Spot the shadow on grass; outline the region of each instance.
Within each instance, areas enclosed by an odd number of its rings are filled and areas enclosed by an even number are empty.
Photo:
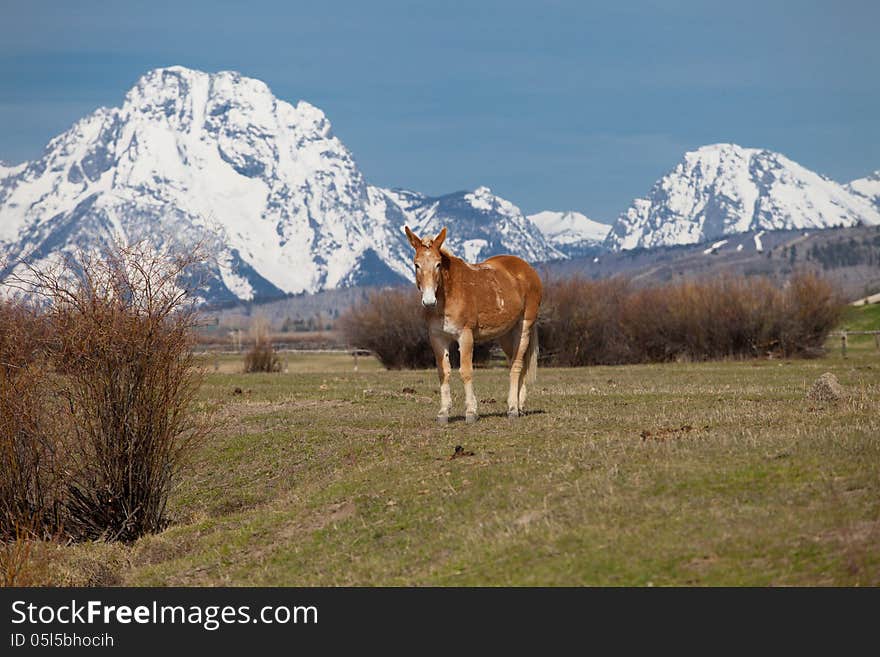
[[[541,415],[546,413],[546,411],[539,409],[522,411],[518,418],[511,418],[511,423],[533,415]],[[481,419],[494,417],[507,419],[507,411],[494,411],[496,412],[483,413],[479,414],[478,418]],[[465,422],[465,415],[457,415],[455,416],[450,416],[448,420],[449,424]]]

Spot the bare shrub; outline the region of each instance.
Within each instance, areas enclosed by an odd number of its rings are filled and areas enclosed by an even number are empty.
[[[806,271],[799,273],[792,277],[785,292],[785,318],[779,346],[786,355],[819,356],[824,350],[824,344],[830,331],[840,322],[844,308],[844,300],[838,290],[826,280],[813,272]]]
[[[784,357],[810,357],[822,353],[827,336],[841,318],[843,302],[831,284],[812,273],[796,273],[782,289],[765,278],[722,278],[705,281],[692,281],[638,288],[622,279],[593,281],[580,278],[551,281],[545,286],[545,299],[540,320],[543,351],[549,363],[565,366],[754,357],[775,354]]]
[[[348,309],[336,322],[349,345],[373,352],[386,369],[414,369],[431,368],[435,366],[435,360],[431,346],[418,292],[410,289],[387,289],[372,292],[364,302]],[[475,345],[473,360],[476,365],[487,363],[491,355],[491,344]],[[459,359],[457,347],[453,344],[450,354],[452,365],[456,368]]]
[[[53,534],[61,524],[61,495],[59,477],[58,427],[51,409],[55,404],[50,388],[51,379],[45,356],[47,334],[45,322],[35,309],[3,300],[0,304],[0,540],[20,540],[22,535],[43,537]]]
[[[434,358],[429,339],[418,294],[412,290],[391,289],[372,292],[366,301],[351,308],[340,316],[337,324],[348,342],[353,346],[372,351],[387,369],[426,368],[434,366]]]
[[[630,286],[627,281],[617,278],[594,281],[575,277],[550,281],[545,285],[539,325],[542,359],[555,364],[565,366],[576,366],[630,362],[631,356],[622,324],[622,307],[630,292]]]
[[[194,418],[190,408],[202,374],[196,367],[191,350],[197,317],[190,296],[177,285],[182,273],[194,260],[169,259],[136,247],[109,251],[102,259],[82,257],[54,271],[30,271],[34,291],[45,300],[49,340],[48,354],[55,373],[53,390],[62,403],[58,404],[65,426],[64,535],[77,540],[101,538],[128,541],[165,527],[167,497],[185,451],[205,430]]]
[[[250,331],[253,344],[244,357],[244,369],[245,373],[260,372],[280,372],[281,364],[271,342],[269,321],[263,317],[255,317],[251,325]]]

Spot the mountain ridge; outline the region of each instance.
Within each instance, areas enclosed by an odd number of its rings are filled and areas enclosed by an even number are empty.
[[[500,253],[512,253],[535,263],[598,256],[602,253],[707,242],[750,231],[801,230],[880,223],[880,171],[842,185],[809,170],[777,152],[731,144],[710,144],[689,152],[610,224],[594,221],[583,213],[545,211],[526,216],[516,205],[483,186],[438,196],[371,185],[321,109],[303,100],[292,103],[276,97],[264,82],[230,71],[208,73],[176,65],[147,72],[126,92],[121,106],[98,108],[49,141],[39,159],[17,164],[0,162],[0,281],[25,257],[34,265],[115,243],[147,242],[158,250],[188,251],[200,244],[211,256],[203,269],[202,300],[214,303],[268,298],[347,286],[391,284],[411,280],[411,251],[402,231],[405,223],[419,234],[449,228],[448,246],[469,262]]]
[[[612,251],[696,243],[754,230],[779,230],[814,229],[880,223],[880,211],[844,186],[805,168],[781,154],[765,149],[747,148],[734,144],[723,143],[707,145],[686,153],[675,167],[655,182],[647,196],[635,199],[613,224],[605,244]]]
[[[483,188],[432,199],[412,192],[426,207],[407,213],[381,189],[368,184],[347,147],[333,134],[331,124],[321,110],[303,100],[293,104],[275,97],[264,82],[229,71],[210,74],[176,66],[149,71],[126,93],[121,107],[96,109],[49,142],[39,159],[0,169],[0,259],[15,262],[26,256],[33,265],[64,255],[74,256],[80,248],[100,249],[114,242],[146,241],[157,249],[188,251],[200,243],[212,256],[205,270],[204,300],[215,302],[314,291],[348,285],[380,283],[410,277],[411,255],[402,230],[405,220],[427,229],[435,218],[446,222],[458,242],[471,244],[469,254],[477,258],[493,254],[486,249],[505,249],[536,261],[562,257],[529,222],[516,206]],[[443,206],[430,216],[426,209]]]

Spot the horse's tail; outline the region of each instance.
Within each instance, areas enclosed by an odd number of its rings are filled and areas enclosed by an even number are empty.
[[[523,380],[527,383],[534,383],[537,378],[539,348],[537,324],[533,323],[530,329],[529,341],[526,352],[523,359]]]

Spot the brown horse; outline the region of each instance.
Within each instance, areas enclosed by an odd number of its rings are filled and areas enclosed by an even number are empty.
[[[440,380],[441,405],[437,421],[447,423],[451,406],[449,347],[453,340],[458,342],[461,359],[460,372],[466,394],[466,421],[471,424],[477,420],[477,403],[472,384],[472,360],[474,344],[498,340],[510,363],[510,381],[508,397],[508,417],[516,417],[522,412],[526,397],[526,380],[533,382],[536,376],[538,351],[536,321],[542,296],[541,277],[521,258],[509,255],[494,256],[479,264],[470,264],[441,248],[446,237],[446,227],[434,238],[419,239],[407,226],[405,232],[415,251],[414,257],[416,282],[422,294],[422,304]]]

